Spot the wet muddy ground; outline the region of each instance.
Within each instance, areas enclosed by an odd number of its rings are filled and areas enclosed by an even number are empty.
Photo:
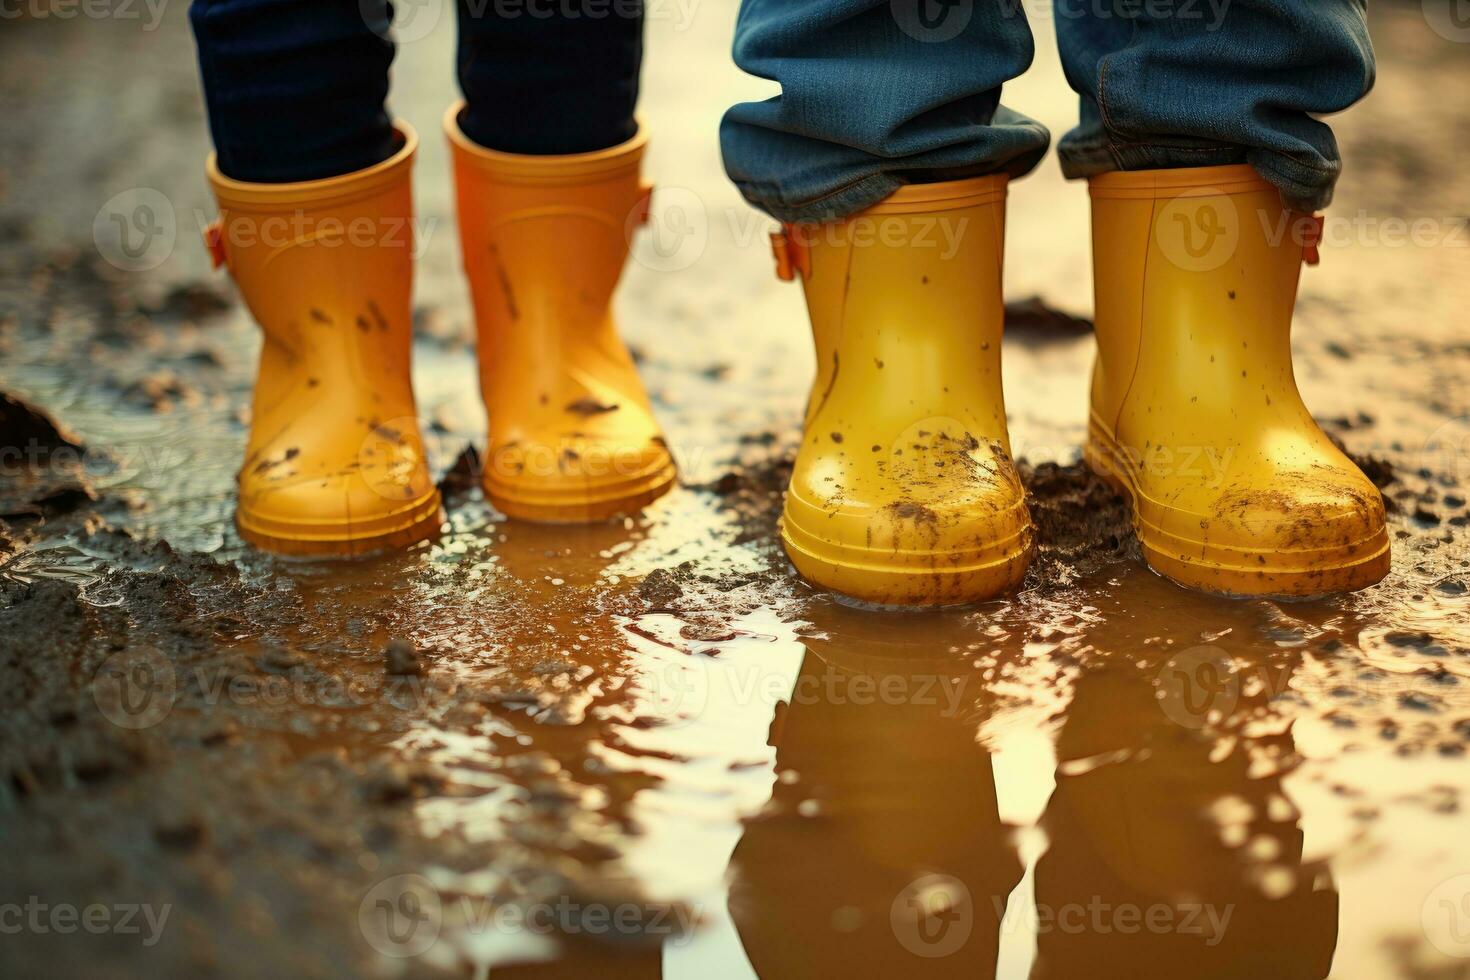
[[[1185,592],[1141,567],[1122,502],[1078,465],[1091,348],[1086,194],[1048,163],[1010,195],[1006,400],[1044,550],[1018,595],[970,609],[893,615],[843,607],[794,578],[773,535],[812,361],[799,290],[773,279],[763,222],[721,178],[712,125],[726,103],[766,91],[726,63],[734,4],[713,1],[652,16],[644,105],[659,196],[618,304],[683,473],[682,486],[638,519],[572,530],[507,522],[475,490],[473,447],[483,435],[438,117],[453,94],[449,11],[396,62],[394,107],[424,134],[416,187],[422,233],[415,380],[451,522],[442,540],[411,553],[346,564],[281,562],[244,548],[230,526],[232,479],[246,431],[256,332],[194,242],[210,211],[200,165],[206,145],[182,7],[134,16],[11,19],[0,41],[0,384],[0,845],[0,972],[7,976],[973,976],[1470,977],[1470,842],[1462,800],[1470,785],[1470,508],[1470,233],[1470,121],[1460,110],[1470,44],[1426,4],[1376,5],[1379,88],[1335,124],[1348,161],[1322,267],[1306,271],[1295,334],[1297,373],[1309,405],[1384,490],[1395,538],[1393,573],[1363,594],[1308,602],[1232,601]],[[1072,110],[1043,20],[1037,65],[1007,98],[1061,132]],[[107,227],[153,206],[127,251]]]

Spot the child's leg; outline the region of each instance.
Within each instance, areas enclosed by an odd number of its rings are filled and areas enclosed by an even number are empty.
[[[386,160],[395,151],[395,137],[384,106],[394,48],[387,36],[387,0],[194,0],[189,13],[196,38],[208,117],[221,172],[236,180],[271,183],[319,179],[349,173]]]
[[[674,464],[631,356],[615,329],[611,301],[628,253],[630,237],[647,214],[648,190],[641,180],[641,160],[648,137],[634,119],[641,48],[642,6],[626,0],[566,11],[563,0],[529,0],[508,7],[479,0],[461,0],[459,73],[467,104],[451,108],[444,122],[453,150],[461,249],[475,305],[482,391],[490,424],[482,483],[491,502],[514,518],[557,523],[595,521],[635,512],[667,491],[675,480]]]
[[[1098,351],[1093,378],[1087,459],[1095,470],[1131,495],[1142,553],[1154,569],[1187,586],[1241,595],[1311,595],[1362,588],[1381,579],[1391,564],[1381,493],[1319,427],[1295,387],[1290,338],[1301,264],[1315,262],[1322,226],[1310,213],[1329,203],[1341,164],[1332,131],[1312,114],[1345,109],[1365,93],[1373,81],[1373,57],[1358,0],[1239,0],[1211,5],[1117,3],[1072,14],[1071,0],[1056,7],[1064,65],[1082,100],[1082,123],[1061,142],[1063,168],[1070,176],[1090,176]]]
[[[1069,82],[1081,97],[1081,123],[1061,140],[1058,153],[1067,176],[1083,177],[1111,171],[1248,163],[1280,189],[1291,207],[1308,213],[1329,204],[1342,161],[1330,127],[1313,115],[1346,109],[1369,91],[1375,78],[1375,64],[1362,0],[1239,0],[1170,4],[1157,9],[1128,0],[1112,0],[1112,14],[1100,17],[1091,2],[1058,0],[1055,10],[1060,50]]]
[[[785,502],[780,535],[794,566],[813,583],[867,602],[898,605],[946,605],[987,599],[1018,585],[1025,573],[1036,540],[1019,477],[1011,459],[1001,386],[1002,264],[1007,179],[1030,171],[1050,140],[1044,127],[999,105],[1001,85],[1030,65],[1033,41],[1020,3],[933,4],[928,0],[744,0],[734,51],[741,68],[781,83],[780,97],[733,107],[722,124],[726,170],[750,202],[788,224],[776,239],[778,275],[802,280],[815,339],[817,374]]]
[[[215,261],[226,266],[264,335],[252,404],[250,435],[238,481],[237,527],[244,540],[272,552],[321,556],[354,555],[411,545],[438,534],[442,510],[422,446],[410,376],[413,235],[411,173],[418,138],[407,124],[391,125],[383,108],[393,45],[385,39],[389,14],[385,0],[195,0],[191,10],[216,152],[205,167],[220,213],[205,235]]]
[[[905,183],[998,172],[1019,176],[1035,166],[1050,141],[1045,127],[1000,105],[1001,84],[1021,74],[1031,63],[1034,43],[1020,2],[943,5],[932,20],[929,0],[838,0],[794,5],[787,0],[744,0],[736,30],[734,59],[747,72],[779,82],[783,93],[773,99],[733,106],[722,123],[721,139],[727,173],[751,203],[783,221],[814,221],[843,217],[884,198]]]
[[[582,9],[568,13],[561,0],[526,0],[510,13],[485,0],[459,0],[458,76],[467,105],[459,120],[465,135],[481,146],[515,154],[568,154],[600,150],[629,141],[637,130],[634,114],[642,52],[643,9],[641,0],[617,0],[601,8],[601,17]]]

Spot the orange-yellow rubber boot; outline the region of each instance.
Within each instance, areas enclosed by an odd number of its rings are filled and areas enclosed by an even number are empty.
[[[863,213],[829,224],[787,226],[775,240],[779,275],[802,278],[817,348],[818,370],[784,508],[781,537],[794,566],[811,582],[857,599],[883,605],[949,605],[987,599],[1019,583],[1032,556],[1034,535],[1022,485],[1011,459],[1001,382],[1000,351],[1004,317],[1001,287],[1006,177],[1000,176],[908,186]]]
[[[552,523],[590,522],[637,511],[666,492],[675,480],[675,467],[630,354],[616,332],[610,302],[627,256],[629,231],[643,220],[648,194],[639,177],[645,134],[606,150],[562,156],[516,155],[489,150],[470,141],[459,128],[460,104],[446,114],[445,127],[452,145],[463,261],[473,295],[478,331],[480,376],[490,429],[483,479],[485,493],[499,510],[515,518]]]
[[[354,555],[406,546],[436,535],[442,522],[442,507],[425,459],[410,378],[413,229],[410,177],[418,139],[410,127],[399,123],[400,148],[389,160],[357,172],[324,180],[279,184],[245,183],[222,175],[212,154],[206,169],[221,213],[205,234],[217,264],[226,264],[264,337],[255,389],[247,456],[238,477],[237,525],[243,539],[261,548],[291,555]]]
[[[1383,578],[1390,564],[1382,495],[1316,424],[1299,395],[1292,369],[1290,332],[1301,263],[1315,261],[1320,219],[1285,211],[1278,192],[1246,165],[1105,174],[1091,179],[1098,355],[1094,366],[1087,459],[1091,467],[1131,495],[1138,537],[1149,565],[1182,585],[1232,595],[1312,595],[1363,588]]]

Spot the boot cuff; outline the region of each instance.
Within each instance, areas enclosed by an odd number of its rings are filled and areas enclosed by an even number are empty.
[[[216,154],[210,153],[206,166],[207,176],[220,207],[238,211],[271,211],[285,207],[307,205],[342,205],[377,193],[387,187],[408,179],[418,144],[417,134],[409,124],[400,120],[394,123],[398,150],[386,160],[367,168],[339,176],[310,181],[283,183],[254,183],[235,180],[219,171]]]
[[[947,211],[1006,201],[1009,177],[1005,172],[978,177],[942,182],[911,184],[900,187],[887,197],[860,213],[868,215],[919,213]]]
[[[465,135],[458,122],[465,103],[461,101],[451,106],[444,117],[444,129],[452,144],[457,165],[467,166],[498,182],[541,185],[578,184],[598,179],[638,172],[648,139],[646,129],[642,128],[628,141],[612,147],[585,153],[558,155],[531,155],[507,153],[480,146]]]
[[[1089,195],[1095,199],[1170,199],[1184,197],[1211,197],[1273,190],[1274,186],[1247,163],[1218,166],[1107,172],[1089,178]]]

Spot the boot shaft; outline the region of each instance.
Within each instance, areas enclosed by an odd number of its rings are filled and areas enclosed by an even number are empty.
[[[801,276],[813,331],[818,366],[806,422],[814,425],[824,407],[857,412],[866,402],[865,417],[876,411],[891,416],[879,425],[896,433],[932,418],[946,419],[979,439],[993,439],[1008,447],[1000,382],[1000,355],[1004,313],[1001,285],[1004,244],[1006,176],[995,176],[905,187],[879,204],[845,220],[817,225],[789,225],[776,239],[779,273],[788,278]]]
[[[392,385],[408,359],[411,342],[411,297],[415,238],[411,176],[418,138],[409,125],[398,123],[399,151],[379,165],[339,177],[287,184],[256,184],[236,181],[221,173],[212,154],[206,171],[219,208],[219,217],[205,234],[216,264],[227,265],[244,301],[265,335],[260,381],[267,386],[302,360],[312,361],[317,382],[328,381],[321,373]]]
[[[626,143],[605,150],[561,156],[530,156],[497,152],[471,142],[458,125],[462,102],[446,113],[445,128],[451,143],[463,264],[472,289],[482,358],[555,359],[567,347],[615,343],[610,314],[611,299],[628,255],[631,235],[646,219],[649,190],[640,180],[641,162],[648,137],[642,132]]]
[[[206,168],[221,214],[205,235],[217,265],[226,264],[264,336],[253,400],[250,437],[239,478],[238,526],[244,539],[278,553],[332,556],[360,554],[414,544],[439,532],[440,502],[427,466],[410,379],[413,218],[410,181],[417,141],[412,129],[400,123],[398,152],[380,164],[339,177],[289,184],[250,184],[223,176],[212,156]]]
[[[1091,180],[1097,355],[1092,382],[1093,416],[1110,431],[1116,431],[1144,359],[1158,364],[1148,375],[1200,412],[1212,405],[1237,407],[1244,396],[1242,387],[1271,395],[1284,409],[1298,404],[1291,370],[1290,333],[1301,263],[1317,226],[1315,219],[1285,210],[1278,191],[1247,165],[1105,174]]]

